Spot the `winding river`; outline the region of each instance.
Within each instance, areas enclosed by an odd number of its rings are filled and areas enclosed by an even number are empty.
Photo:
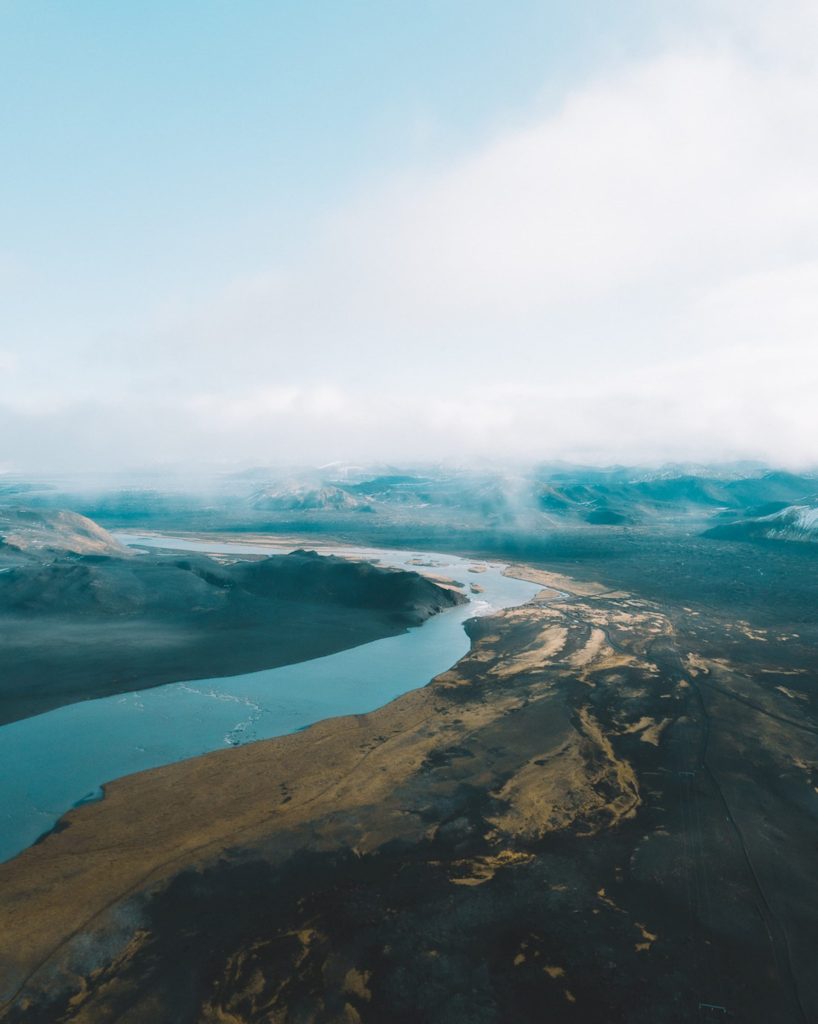
[[[0,728],[0,860],[7,860],[31,844],[73,806],[102,797],[102,784],[119,777],[195,756],[229,745],[238,745],[291,732],[328,717],[368,712],[425,683],[450,667],[469,650],[469,641],[462,625],[467,618],[526,603],[542,587],[502,575],[503,565],[477,562],[449,555],[377,549],[319,547],[319,549],[401,568],[450,577],[464,584],[468,594],[473,583],[481,588],[467,604],[442,612],[410,631],[306,662],[234,676],[181,682],[69,705]],[[274,544],[220,543],[146,535],[118,534],[119,541],[134,546],[219,553],[271,554],[293,549]]]

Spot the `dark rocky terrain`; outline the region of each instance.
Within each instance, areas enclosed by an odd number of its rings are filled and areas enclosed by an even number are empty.
[[[450,672],[371,715],[325,722],[296,735],[221,752],[113,783],[104,801],[71,811],[60,830],[0,869],[5,926],[0,945],[6,1005],[2,1019],[17,1024],[65,1022],[427,1022],[433,1024],[551,1020],[597,1024],[731,1020],[761,1024],[813,1021],[818,1015],[818,876],[814,862],[818,836],[818,698],[812,611],[769,607],[757,622],[708,602],[685,605],[547,571],[514,570],[565,592],[472,624],[473,651]]]

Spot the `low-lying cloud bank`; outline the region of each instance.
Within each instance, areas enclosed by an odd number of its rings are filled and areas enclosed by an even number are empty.
[[[0,408],[0,431],[6,440],[6,468],[63,469],[113,468],[158,463],[286,464],[296,462],[497,458],[522,460],[563,459],[591,464],[657,464],[667,461],[721,461],[755,459],[793,468],[817,466],[814,400],[818,387],[818,365],[789,360],[767,349],[737,349],[577,383],[486,387],[394,393],[329,387],[261,387],[228,395],[213,391],[169,402],[154,399],[124,404],[98,401],[27,410]]]

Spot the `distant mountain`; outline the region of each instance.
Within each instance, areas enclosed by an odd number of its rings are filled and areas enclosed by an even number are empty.
[[[349,490],[387,508],[391,506],[402,509],[443,509],[474,513],[480,516],[506,518],[523,506],[531,506],[530,483],[516,479],[503,474],[479,474],[464,472],[449,472],[423,475],[405,474],[394,474],[378,476],[351,486]]]
[[[365,497],[354,494],[348,489],[333,485],[326,485],[314,487],[301,485],[289,486],[285,484],[255,492],[250,499],[250,504],[256,509],[268,511],[318,511],[322,510],[341,511],[372,511],[371,504]]]
[[[705,535],[714,538],[732,540],[781,540],[803,542],[818,542],[818,497],[813,497],[811,500],[794,505],[790,505],[773,512],[719,525],[707,531]]]
[[[558,529],[674,526],[699,529],[769,515],[803,503],[818,490],[818,477],[744,464],[717,466],[675,465],[656,468],[616,466],[598,468],[561,464],[518,466],[377,465],[368,467],[333,463],[320,467],[256,468],[240,473],[224,474],[198,490],[163,490],[152,487],[127,487],[118,479],[114,488],[75,493],[65,489],[26,495],[26,505],[42,509],[74,508],[107,526],[212,530],[231,529],[274,529],[285,523],[288,531],[296,530],[301,516],[307,529],[347,529],[354,532],[414,527],[425,529],[507,530],[533,534]]]
[[[378,512],[387,516],[395,510],[402,515],[408,510],[458,510],[488,518],[509,515],[517,506],[519,498],[516,488],[510,488],[506,479],[465,474],[446,474],[425,476],[408,474],[384,474],[355,483],[324,482],[318,485],[300,482],[275,484],[253,493],[248,502],[256,510],[287,512]],[[527,504],[531,504],[530,496],[526,495]]]
[[[765,505],[779,508],[796,501],[816,489],[817,478],[780,472],[754,472],[746,476],[715,477],[697,473],[669,474],[667,470],[638,473],[617,468],[611,471],[597,470],[554,473],[539,489],[538,502],[543,511],[563,517],[574,517],[592,524],[605,525],[646,522],[656,519],[695,514],[708,516],[720,512],[746,513],[752,508]]]
[[[114,555],[127,558],[133,553],[122,545],[108,532],[90,519],[73,512],[61,510],[36,510],[17,507],[0,508],[0,548],[23,554],[66,553],[85,555]]]

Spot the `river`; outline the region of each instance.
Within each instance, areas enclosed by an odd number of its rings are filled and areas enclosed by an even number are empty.
[[[370,712],[409,690],[423,686],[466,654],[470,644],[462,624],[469,618],[525,603],[542,587],[503,575],[501,564],[480,562],[445,554],[319,545],[320,549],[432,575],[439,574],[462,582],[472,601],[441,613],[405,633],[301,663],[234,676],[191,680],[74,704],[0,727],[0,860],[10,859],[51,828],[64,813],[80,803],[102,797],[102,784],[120,777],[202,754],[228,745],[238,745],[295,731],[327,717]],[[118,534],[120,542],[143,548],[167,548],[227,554],[271,554],[293,549],[274,543],[223,543],[148,535]],[[471,583],[483,590],[471,594]]]

